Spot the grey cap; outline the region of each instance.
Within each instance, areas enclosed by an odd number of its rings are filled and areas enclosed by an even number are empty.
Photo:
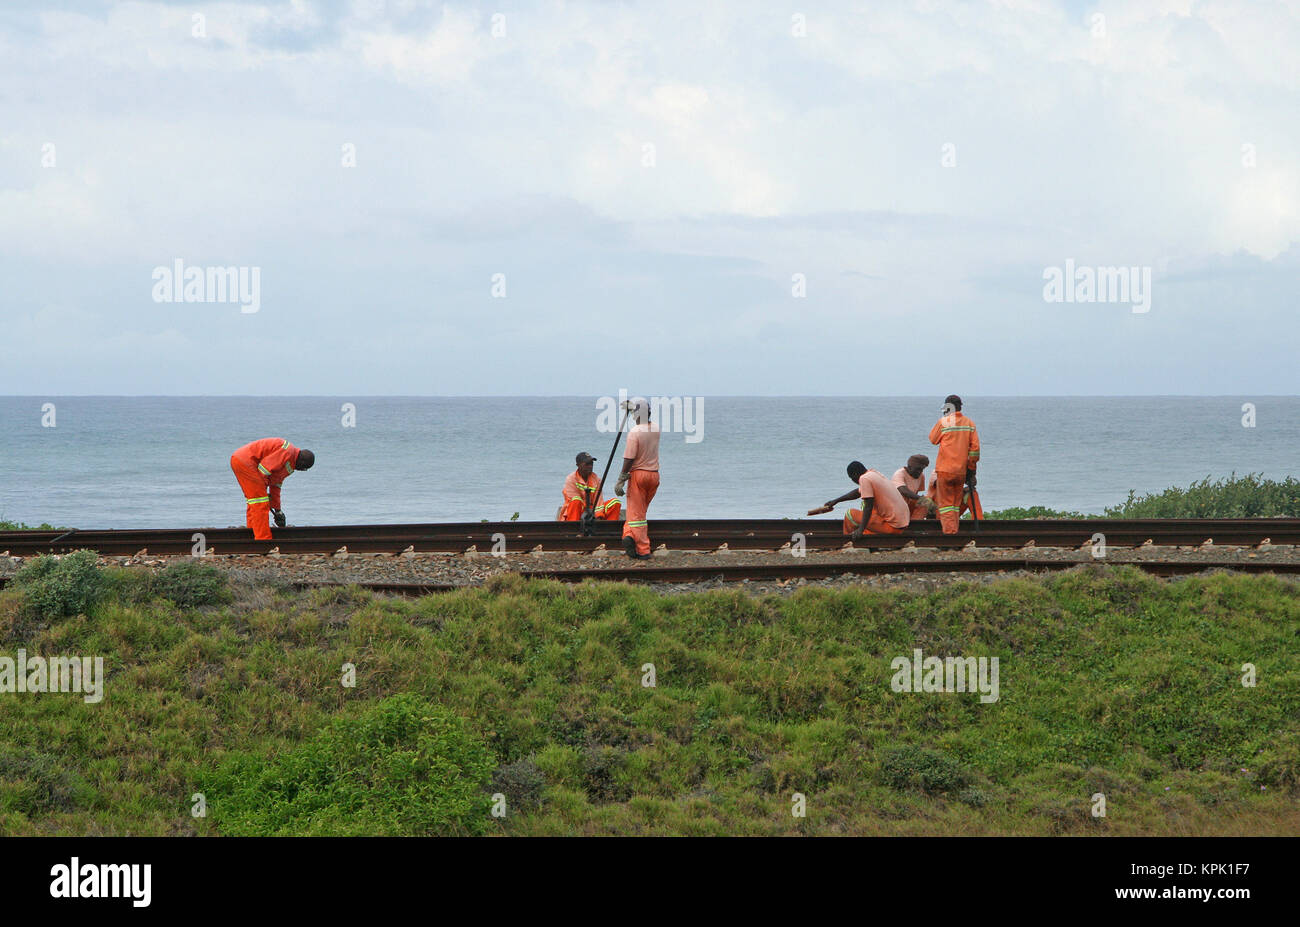
[[[578,466],[588,461],[593,462],[598,459],[586,452],[580,452],[576,455],[575,462]]]

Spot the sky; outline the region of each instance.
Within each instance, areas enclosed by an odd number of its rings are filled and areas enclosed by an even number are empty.
[[[0,4],[0,394],[545,395],[947,395],[1293,394],[1300,319],[1300,1],[771,3],[758,0],[624,2],[15,3]],[[256,312],[236,301],[160,300],[158,278],[180,261],[185,268],[240,267],[257,285]],[[1118,267],[1146,299],[1045,299],[1050,273],[1096,274]]]

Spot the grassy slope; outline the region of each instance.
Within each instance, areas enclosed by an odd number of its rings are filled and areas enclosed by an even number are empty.
[[[1300,833],[1300,669],[1294,656],[1300,623],[1298,586],[1274,578],[1213,576],[1166,584],[1131,571],[1092,568],[1065,576],[952,587],[927,595],[819,589],[762,601],[734,591],[671,597],[620,585],[572,586],[507,578],[489,588],[404,602],[350,590],[296,594],[241,587],[232,606],[181,610],[165,599],[125,605],[120,595],[42,629],[24,619],[19,589],[0,593],[0,652],[103,653],[111,673],[104,702],[89,706],[73,695],[0,695],[0,833],[223,833],[217,770],[233,751],[258,759],[282,755],[338,718],[395,693],[413,692],[449,708],[489,745],[509,784],[544,776],[539,805],[520,810],[527,788],[511,795],[514,812],[485,831],[516,834]],[[888,661],[918,646],[931,653],[1001,657],[1001,701],[982,706],[974,695],[894,694]],[[886,776],[881,766],[899,745],[924,745],[945,773],[928,793]],[[190,794],[213,791],[206,819],[190,818]],[[1089,795],[1107,794],[1107,818],[1091,817]],[[341,664],[357,664],[357,688],[339,685]],[[807,818],[791,817],[791,793],[807,794]],[[1239,684],[1245,661],[1258,667],[1258,687]],[[641,665],[657,666],[657,688],[641,686]]]

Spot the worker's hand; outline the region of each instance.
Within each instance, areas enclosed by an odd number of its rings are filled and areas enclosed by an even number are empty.
[[[968,470],[966,474],[965,484],[973,491],[976,487],[976,475],[974,471],[970,471]]]
[[[287,520],[285,514],[279,509],[270,510],[277,527],[282,528],[286,527]]]
[[[850,535],[851,539],[855,541],[861,539],[862,535],[863,535],[864,525],[860,525]]]
[[[618,496],[624,496],[627,479],[626,474],[620,476],[615,486],[615,494]]]
[[[827,513],[833,510],[833,506],[827,504],[808,511],[807,516],[813,516]]]
[[[937,507],[935,501],[931,498],[926,496],[922,496],[918,499],[929,514],[934,514]]]

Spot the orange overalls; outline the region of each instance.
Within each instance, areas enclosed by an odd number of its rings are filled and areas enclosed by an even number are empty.
[[[652,552],[648,532],[647,510],[659,487],[661,474],[656,470],[632,469],[630,473],[627,487],[628,515],[623,531],[623,537],[632,537],[635,541],[637,552],[643,555]]]
[[[264,438],[250,443],[236,450],[231,458],[231,467],[244,493],[247,505],[246,522],[257,540],[272,540],[268,510],[280,508],[282,483],[293,471],[300,450],[283,438]]]
[[[944,534],[955,534],[958,530],[958,522],[962,509],[964,481],[967,471],[975,471],[980,455],[980,446],[977,432],[973,421],[957,410],[951,415],[943,417],[932,427],[929,437],[930,443],[939,446],[931,488],[931,495],[937,505],[937,514]]]
[[[873,506],[873,510],[864,529],[864,534],[900,534],[904,530],[889,524],[883,519],[878,511]],[[843,520],[843,534],[847,536],[852,534],[861,523],[862,510],[859,506],[848,509]]]
[[[583,479],[579,472],[575,470],[566,480],[563,492],[565,503],[560,517],[561,521],[576,521],[580,520],[589,499],[594,498],[600,489],[600,481],[592,474],[587,480]],[[621,510],[621,502],[615,498],[607,500],[597,500],[593,507],[594,518],[604,520],[618,520]]]

